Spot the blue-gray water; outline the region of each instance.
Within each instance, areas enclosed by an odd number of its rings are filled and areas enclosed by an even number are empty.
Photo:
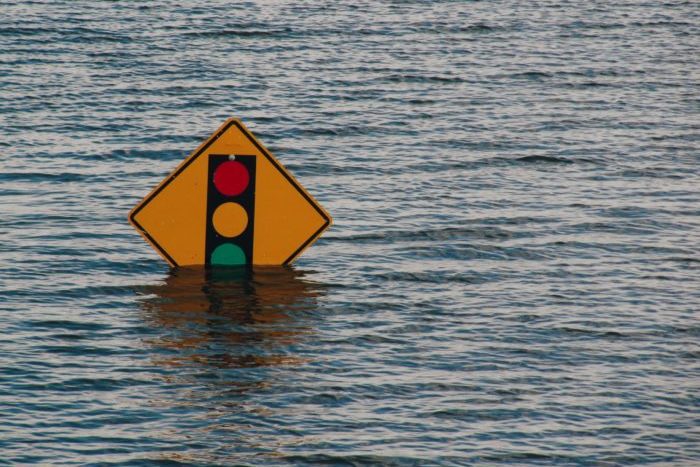
[[[555,2],[365,2],[1,1],[0,15],[0,463],[16,464],[379,465],[563,465],[696,464],[700,461],[700,9],[695,1]],[[335,224],[293,267],[207,278],[198,270],[171,271],[125,221],[130,209],[228,116],[240,117],[334,216]]]

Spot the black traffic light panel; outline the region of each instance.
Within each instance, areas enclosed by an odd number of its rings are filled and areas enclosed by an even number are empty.
[[[248,155],[210,155],[208,171],[207,212],[205,259],[207,265],[235,266],[251,264],[253,257],[253,246],[256,160],[256,156]]]

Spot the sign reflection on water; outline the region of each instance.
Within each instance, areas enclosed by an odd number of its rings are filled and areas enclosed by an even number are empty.
[[[173,269],[161,285],[147,286],[144,291],[150,296],[141,303],[145,318],[149,325],[159,330],[160,335],[150,342],[159,352],[157,363],[169,366],[181,366],[191,364],[222,368],[242,368],[301,363],[302,359],[289,354],[286,348],[298,342],[313,331],[306,318],[316,310],[317,298],[321,292],[321,285],[304,280],[304,273],[289,267],[203,269],[202,267]]]

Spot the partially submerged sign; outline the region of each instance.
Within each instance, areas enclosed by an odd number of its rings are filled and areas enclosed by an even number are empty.
[[[201,265],[280,265],[290,263],[315,241],[332,222],[331,217],[238,119],[229,119],[209,138],[186,159],[130,212],[129,221],[165,260],[172,266]]]

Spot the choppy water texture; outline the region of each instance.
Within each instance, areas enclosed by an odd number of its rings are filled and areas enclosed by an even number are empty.
[[[0,460],[12,464],[119,464],[279,465],[660,464],[690,465],[700,462],[700,255],[700,40],[700,9],[695,1],[534,2],[174,2],[1,1],[0,11]],[[335,226],[291,268],[230,272],[208,277],[201,270],[170,270],[126,222],[128,210],[229,116],[240,117],[335,217]]]

